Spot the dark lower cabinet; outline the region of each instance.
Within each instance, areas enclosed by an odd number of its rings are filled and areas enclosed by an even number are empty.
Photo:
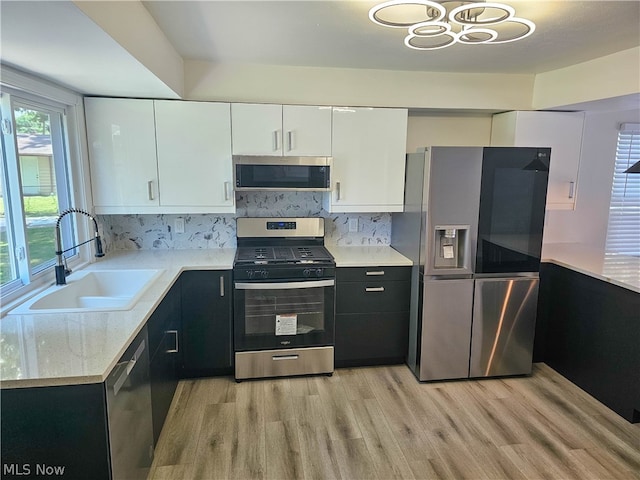
[[[178,384],[180,364],[181,292],[181,278],[176,281],[147,322],[150,340],[150,381],[151,387],[154,446],[157,442]],[[154,340],[152,344],[152,331]]]
[[[146,342],[145,352],[132,371],[144,364],[150,367],[141,380],[144,384],[134,384],[133,380],[117,381],[118,387],[108,383],[31,388],[3,389],[1,393],[0,425],[1,477],[9,479],[43,478],[59,476],[66,479],[110,480],[114,475],[109,452],[116,452],[119,459],[150,462],[148,449],[133,459],[132,443],[140,437],[138,415],[129,399],[137,397],[142,387],[150,390],[150,403],[145,412],[151,411],[154,444],[157,442],[180,377],[231,374],[233,370],[232,325],[232,288],[230,271],[187,271],[180,276],[150,317],[146,326],[130,347],[139,349],[138,343],[143,335]],[[120,390],[117,399],[124,398],[118,405],[107,400],[108,388]],[[125,373],[115,370],[131,359],[125,355],[109,377],[124,378]],[[119,410],[115,424],[111,426],[109,413],[115,405]],[[110,445],[110,430],[118,427],[117,445]]]
[[[153,441],[147,328],[143,328],[116,364],[104,383],[28,388],[3,389],[1,393],[1,438],[2,478],[45,478],[59,476],[66,479],[126,480],[143,479],[147,477],[152,461]]]
[[[12,389],[3,389],[1,393],[1,437],[2,479],[42,478],[59,476],[66,479],[82,479],[109,480],[111,476],[107,419],[107,409],[104,384],[81,385]]]
[[[193,377],[219,375],[233,374],[232,322],[232,271],[211,270],[213,271],[185,271],[181,276],[182,306],[182,358],[181,377]]]
[[[404,363],[406,358],[408,345],[410,292],[410,267],[343,267],[337,269],[336,278],[335,367],[347,367]]]
[[[640,294],[598,279],[552,264],[542,264],[539,310],[536,328],[535,360],[544,362],[630,422],[640,422],[640,350],[638,343],[640,336]]]

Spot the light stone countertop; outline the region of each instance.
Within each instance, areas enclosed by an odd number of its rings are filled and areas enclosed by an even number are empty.
[[[0,320],[1,349],[0,388],[16,388],[95,383],[103,382],[180,274],[183,270],[232,270],[235,252],[233,248],[221,249],[117,251],[81,270],[142,269],[164,269],[162,275],[149,287],[131,310],[121,311],[104,311],[80,313],[15,315],[10,312]]]
[[[378,266],[412,266],[412,261],[389,246],[338,246],[326,245],[326,247],[333,256],[336,262],[336,267],[355,267]]]
[[[612,284],[640,293],[640,257],[608,254],[602,250],[582,244],[572,243],[557,243],[555,244],[543,244],[542,255],[542,261],[555,264]]]

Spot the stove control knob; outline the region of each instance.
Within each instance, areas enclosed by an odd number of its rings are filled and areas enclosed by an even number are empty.
[[[248,279],[253,279],[254,275],[254,271],[250,270],[247,270],[246,272]]]
[[[259,272],[261,277],[264,279],[268,278],[268,272],[267,270],[263,270]]]
[[[311,270],[309,269],[304,269],[303,272],[303,276],[305,277],[309,277],[311,274]]]
[[[317,277],[321,277],[323,274],[323,269],[321,268],[319,268],[315,270],[315,273]]]

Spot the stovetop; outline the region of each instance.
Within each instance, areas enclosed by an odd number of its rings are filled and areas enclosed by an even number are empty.
[[[325,247],[316,245],[302,246],[263,246],[239,247],[236,256],[235,263],[265,265],[299,264],[332,263],[334,259]]]
[[[308,280],[331,279],[335,277],[335,262],[332,256],[324,246],[324,218],[252,218],[242,217],[237,219],[237,234],[238,246],[234,263],[234,280],[262,281],[266,279],[280,281],[300,279]]]
[[[233,269],[234,273],[234,279],[240,281],[280,281],[334,279],[335,275],[335,261],[325,247],[316,245],[310,246],[290,246],[238,247]]]

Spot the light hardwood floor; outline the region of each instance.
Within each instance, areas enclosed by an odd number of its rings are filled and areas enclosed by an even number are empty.
[[[544,364],[535,364],[532,377],[419,384],[406,366],[338,369],[332,377],[322,376],[248,381],[239,383],[228,377],[181,381],[159,441],[149,479],[431,479],[640,479],[640,425],[630,424]]]

